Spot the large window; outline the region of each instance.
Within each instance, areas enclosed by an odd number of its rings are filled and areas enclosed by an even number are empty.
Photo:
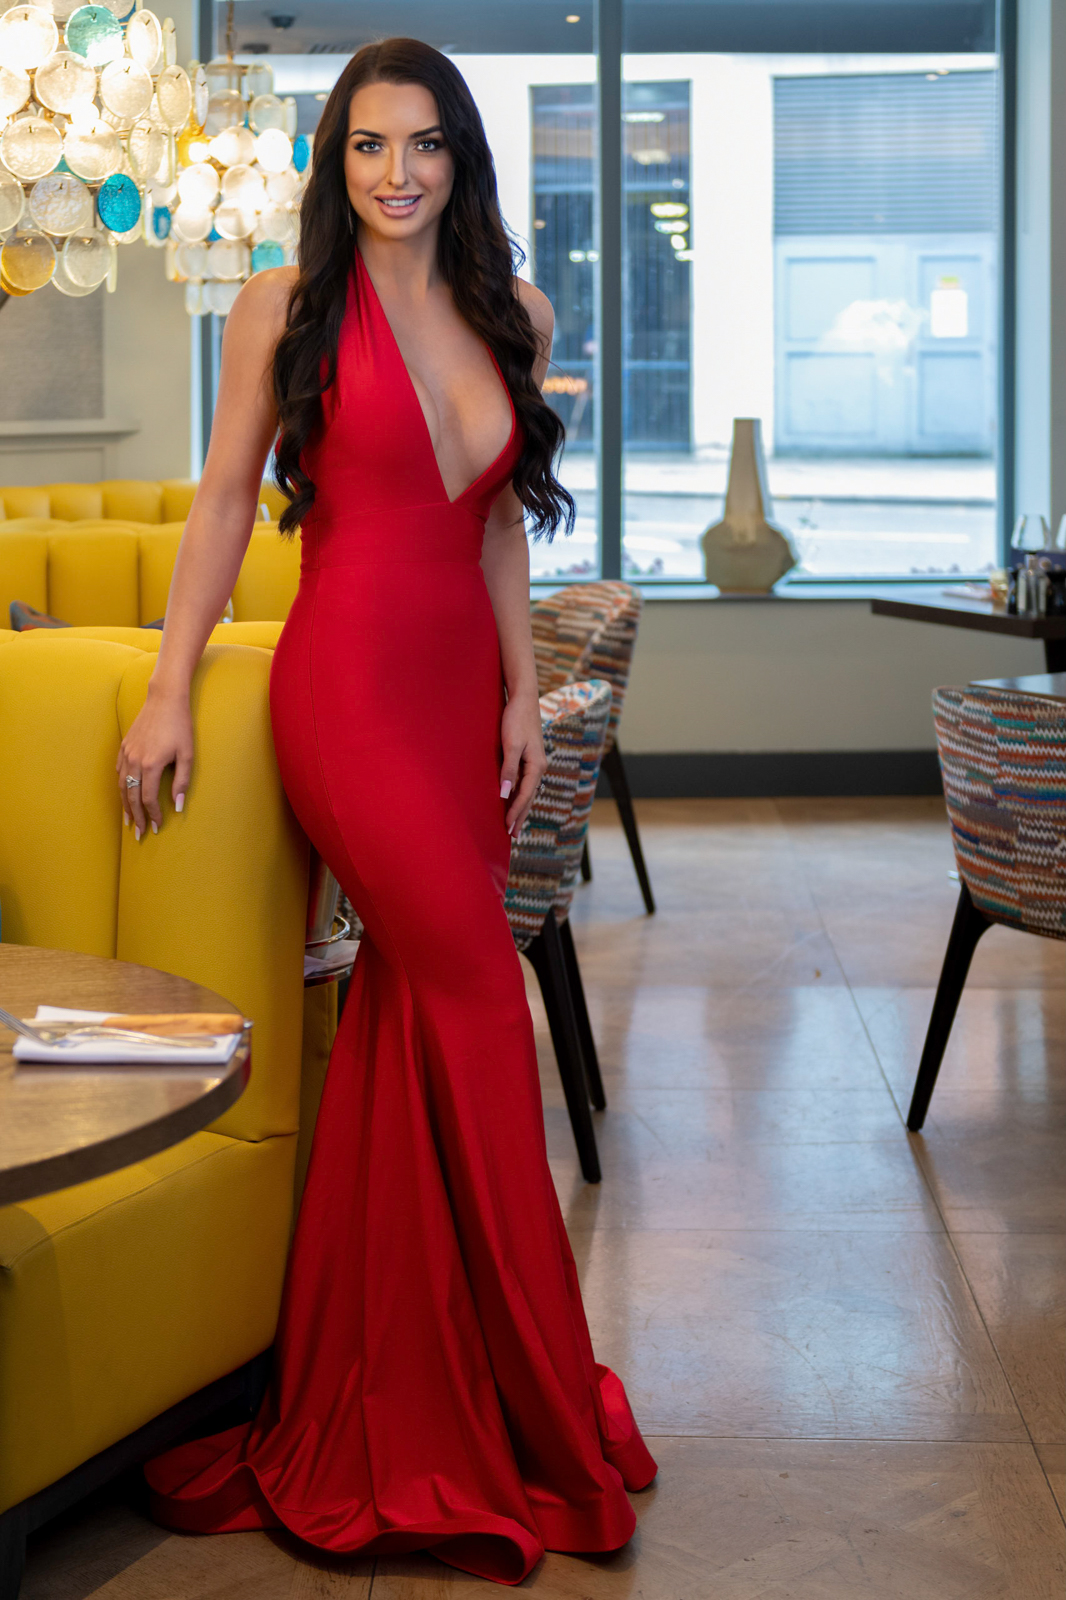
[[[623,573],[651,578],[696,579],[702,572],[699,534],[722,515],[732,421],[737,415],[761,418],[775,520],[792,534],[803,575],[819,578],[979,571],[997,563],[996,470],[999,294],[996,57],[699,55],[626,57],[626,104],[691,101],[691,160],[679,124],[653,153],[688,167],[674,207],[658,191],[642,194],[633,167],[663,123],[626,124],[627,385]],[[658,371],[654,398],[639,387],[644,349],[671,369],[668,407]],[[674,169],[648,165],[648,176]]]
[[[527,254],[525,273],[549,294],[556,311],[555,361],[545,391],[568,428],[560,474],[578,504],[575,535],[532,547],[533,575],[546,578],[621,574],[655,583],[702,580],[701,533],[722,515],[733,418],[761,418],[774,518],[794,538],[800,580],[979,572],[997,563],[1001,368],[1003,86],[995,0],[814,0],[701,0],[602,0],[567,14],[541,0],[471,0],[455,15],[412,0],[387,1],[375,13],[375,29],[417,34],[451,53],[478,101],[496,161],[505,218]],[[307,116],[355,46],[350,11],[323,0],[315,33],[271,38],[271,62]]]

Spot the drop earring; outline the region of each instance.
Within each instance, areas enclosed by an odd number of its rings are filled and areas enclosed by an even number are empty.
[[[348,230],[350,235],[354,235],[354,229],[351,204],[349,203],[346,209],[347,213]]]

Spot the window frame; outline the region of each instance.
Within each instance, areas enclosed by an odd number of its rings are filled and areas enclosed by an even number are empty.
[[[595,414],[599,571],[581,582],[623,577],[624,490],[624,222],[623,73],[625,0],[594,0],[593,46],[596,59],[597,179],[594,213],[599,255],[594,287],[597,336]],[[997,481],[998,560],[1007,565],[1014,514],[1015,486],[1017,167],[1017,0],[997,0],[996,41],[999,64],[999,235]],[[193,335],[197,394],[199,466],[206,458],[217,391],[221,319],[207,315],[194,320]],[[789,586],[868,588],[900,583],[943,583],[944,576],[891,575],[858,578],[844,573],[836,577],[812,576],[787,579]],[[214,54],[217,0],[197,0],[194,14],[198,53],[203,60]],[[638,586],[646,593],[679,588],[708,591],[703,579],[642,578]],[[617,129],[617,137],[604,138],[604,129]],[[557,588],[559,579],[542,582]]]
[[[595,0],[594,45],[597,63],[598,173],[596,212],[598,230],[596,438],[600,578],[621,578],[624,519],[623,355],[625,346],[623,298],[623,220],[625,203],[622,110],[625,0]],[[997,0],[997,24],[999,139],[999,234],[997,480],[997,554],[1000,565],[1007,563],[1014,508],[1016,319],[1015,312],[1017,99],[1017,0]],[[909,574],[863,577],[845,573],[835,577],[801,576],[785,580],[791,585],[870,587],[924,581]],[[642,578],[638,586],[648,595],[658,588],[707,588],[702,579]],[[603,137],[609,127],[619,130],[614,140]],[[942,585],[943,574],[923,580]],[[968,574],[952,574],[952,582],[964,581]]]

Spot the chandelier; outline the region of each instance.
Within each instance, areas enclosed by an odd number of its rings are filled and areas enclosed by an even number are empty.
[[[28,296],[50,283],[63,294],[79,297],[116,282],[117,245],[142,240],[165,249],[167,277],[184,283],[189,313],[228,312],[242,282],[254,271],[293,260],[298,234],[297,201],[310,165],[311,140],[296,136],[296,103],[273,94],[273,74],[265,64],[240,65],[233,60],[233,4],[230,0],[226,57],[186,70],[177,65],[174,24],[126,0],[79,5],[70,0],[11,6],[0,18],[0,295]]]
[[[297,105],[291,97],[281,100],[273,91],[273,73],[265,62],[243,64],[234,60],[234,2],[227,0],[226,54],[197,70],[203,85],[202,115],[193,118],[177,140],[175,180],[153,189],[150,228],[154,240],[166,243],[168,278],[185,284],[185,307],[191,315],[228,313],[243,282],[255,271],[291,263],[295,258],[299,224],[298,201],[310,169],[311,139],[297,134]]]

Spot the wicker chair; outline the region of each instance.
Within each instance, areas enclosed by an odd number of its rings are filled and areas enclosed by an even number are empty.
[[[967,689],[941,688],[934,692],[933,707],[946,802],[961,885],[959,899],[907,1120],[911,1132],[922,1128],[974,950],[982,934],[995,922],[1051,938],[1066,939],[1066,703],[1050,699],[973,686]]]
[[[602,766],[617,804],[647,912],[654,913],[655,903],[644,859],[625,768],[617,737],[643,601],[639,590],[624,582],[612,580],[569,586],[532,606],[533,635],[540,695],[584,676],[607,681],[612,688],[612,703]],[[586,880],[592,875],[586,842],[582,860],[582,874]]]
[[[540,984],[583,1175],[590,1182],[599,1182],[601,1173],[588,1101],[603,1110],[605,1102],[568,916],[598,773],[611,703],[610,685],[599,681],[570,684],[541,698],[541,706],[548,770],[513,851],[504,903],[518,950],[530,960]]]

